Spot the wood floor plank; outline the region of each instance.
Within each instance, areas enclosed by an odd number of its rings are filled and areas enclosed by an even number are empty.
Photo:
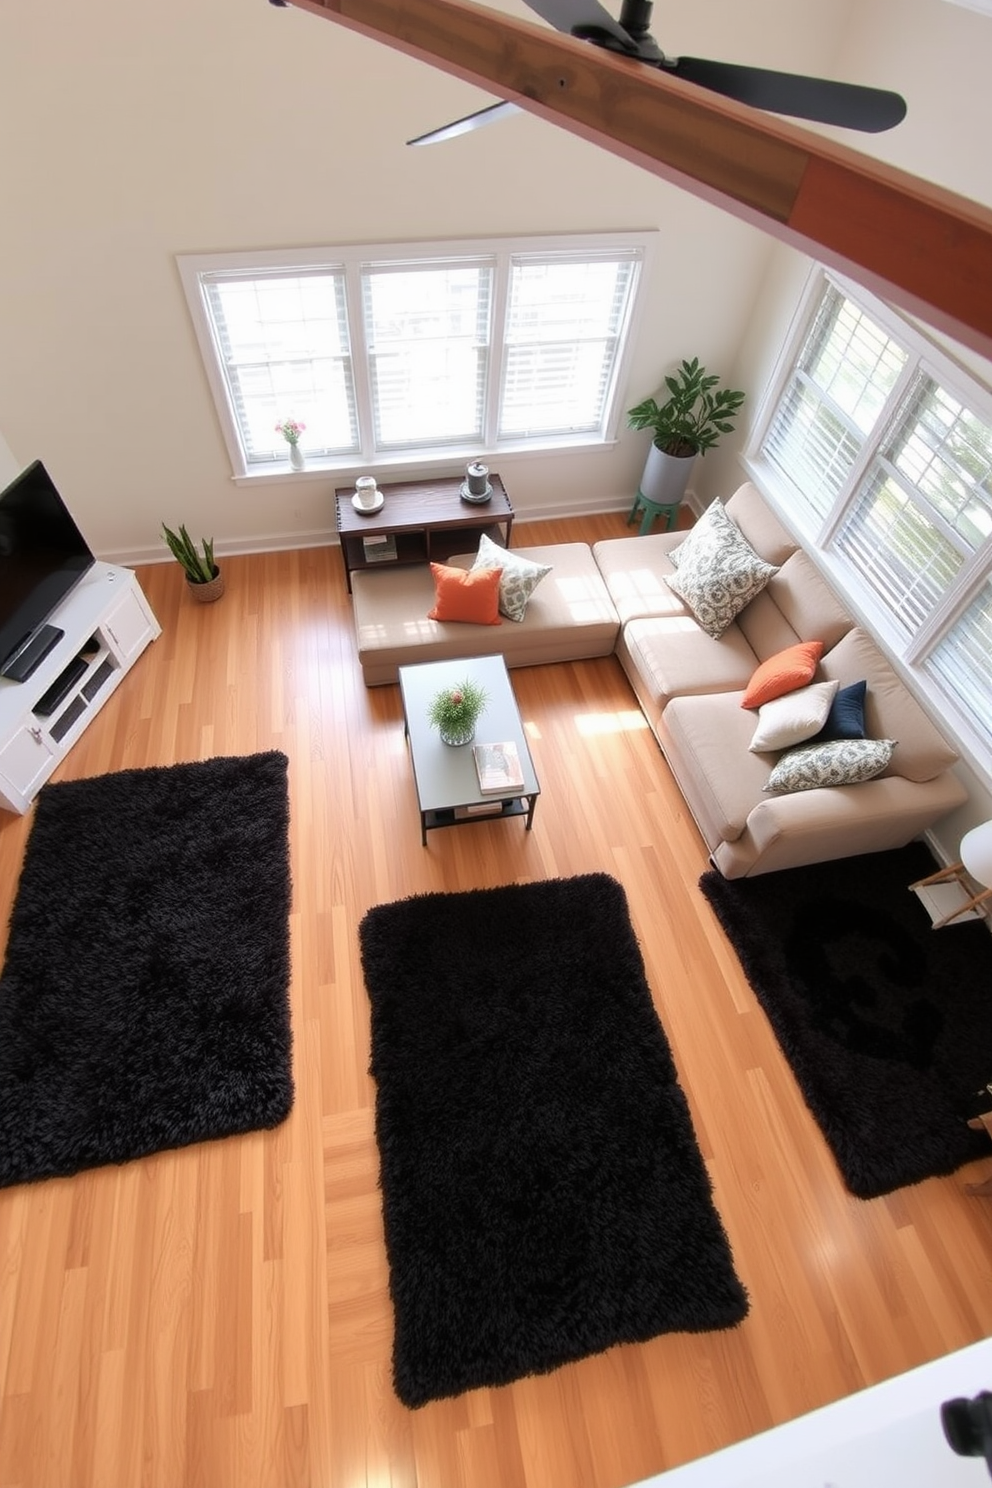
[[[226,559],[227,594],[217,605],[194,604],[171,563],[138,571],[163,630],[63,763],[56,779],[274,748],[289,756],[292,894],[291,941],[295,1108],[280,1128],[0,1193],[0,1488],[362,1488],[615,1488],[753,1433],[992,1333],[992,1202],[967,1195],[965,1183],[992,1170],[992,1159],[867,1204],[848,1195],[755,997],[698,886],[706,853],[615,658],[513,672],[513,680],[543,789],[531,834],[511,820],[432,834],[422,848],[397,688],[363,687],[339,553],[331,548]],[[602,871],[624,884],[656,1006],[670,1042],[751,1311],[739,1329],[618,1348],[546,1376],[407,1411],[391,1391],[392,1316],[383,1236],[367,1007],[356,929],[369,906],[414,894]],[[516,525],[515,545],[629,535],[622,514]],[[6,926],[32,818],[0,816],[0,924]]]

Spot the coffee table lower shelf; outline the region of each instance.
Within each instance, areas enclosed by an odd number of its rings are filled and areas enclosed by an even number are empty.
[[[521,816],[526,817],[525,830],[531,831],[538,798],[536,794],[531,796],[520,796],[493,803],[493,809],[480,809],[474,806],[421,810],[422,845],[426,846],[428,831],[444,828],[469,825],[484,821],[492,821]]]

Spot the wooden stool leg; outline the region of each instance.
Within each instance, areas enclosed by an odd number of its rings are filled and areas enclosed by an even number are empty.
[[[635,496],[633,503],[626,520],[626,525],[630,525],[634,520],[640,506],[640,496]]]
[[[959,861],[935,872],[909,885],[911,891],[921,887],[952,881],[958,879],[964,868],[963,863]]]

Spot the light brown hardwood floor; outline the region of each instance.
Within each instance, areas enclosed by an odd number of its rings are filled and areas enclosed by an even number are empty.
[[[543,789],[531,835],[513,820],[432,834],[422,849],[396,687],[366,690],[360,679],[338,550],[331,548],[226,559],[227,596],[216,606],[191,603],[173,563],[138,570],[163,631],[67,758],[56,779],[277,747],[290,758],[295,1109],[280,1128],[0,1193],[0,1488],[619,1488],[987,1336],[992,1325],[992,1202],[967,1196],[963,1184],[992,1170],[990,1162],[865,1204],[846,1193],[764,1018],[696,883],[708,864],[699,837],[615,659],[514,671],[513,678]],[[414,893],[477,887],[603,870],[622,882],[741,1277],[751,1296],[750,1317],[736,1330],[621,1347],[545,1376],[407,1412],[390,1386],[391,1313],[380,1217],[365,995],[355,929],[368,906]],[[5,928],[31,819],[0,815],[0,914]],[[627,531],[620,515],[516,527],[513,541],[590,540]]]

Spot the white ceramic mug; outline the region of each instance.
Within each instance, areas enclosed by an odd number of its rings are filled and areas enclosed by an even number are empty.
[[[378,495],[375,477],[364,476],[356,479],[356,495],[360,506],[366,509],[373,507],[376,503]]]

